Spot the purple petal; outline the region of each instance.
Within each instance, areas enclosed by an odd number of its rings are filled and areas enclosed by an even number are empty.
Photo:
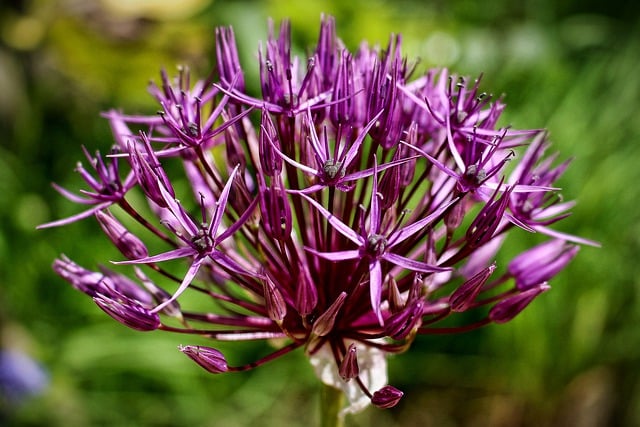
[[[555,238],[564,240],[580,244],[583,244],[595,247],[601,247],[601,243],[588,239],[557,231],[543,226],[535,225],[531,228],[538,232]]]
[[[455,172],[441,162],[424,151],[413,145],[403,142],[402,144],[415,151],[416,151],[426,158],[438,167],[442,171],[456,180],[460,178],[460,175]]]
[[[361,246],[365,243],[363,238],[357,233],[326,209],[320,204],[316,201],[305,194],[300,193],[300,197],[301,196],[318,209],[318,210],[336,230],[355,243]]]
[[[313,325],[312,332],[318,336],[324,336],[330,333],[334,326],[337,316],[345,301],[347,296],[347,292],[341,292],[337,298],[329,307],[329,308],[316,319]]]
[[[408,225],[391,234],[389,238],[389,243],[388,247],[391,248],[395,246],[422,229],[446,211],[446,210],[459,199],[456,198],[441,206],[434,212],[414,223]]]
[[[354,172],[344,176],[341,181],[345,182],[354,181],[370,176],[374,174],[374,167],[363,170]],[[420,157],[416,155],[386,163],[382,165],[377,165],[377,171],[380,172],[385,170],[408,162]]]
[[[229,193],[234,179],[237,172],[239,168],[239,165],[236,165],[229,177],[221,193],[217,202],[214,214],[209,228],[209,234],[215,235],[215,234],[219,227],[223,217],[227,202]]]
[[[119,261],[112,261],[112,263],[117,265],[124,264],[147,264],[166,261],[171,260],[182,258],[191,257],[197,255],[197,251],[190,247],[184,247],[176,249],[163,253],[143,258],[131,260]]]
[[[314,254],[315,255],[328,260],[336,262],[339,261],[352,259],[356,259],[361,257],[360,250],[352,250],[329,252],[321,252],[311,248],[305,246],[305,250]]]
[[[188,287],[192,281],[195,277],[201,266],[205,258],[201,257],[194,260],[184,277],[182,282],[172,297],[154,308],[151,312],[156,313],[160,311],[167,306],[175,301]]]
[[[213,251],[213,253],[209,254],[209,257],[224,268],[236,274],[252,276],[257,278],[261,278],[262,276],[256,272],[252,272],[246,269],[241,266],[229,256],[223,252],[217,251]]]
[[[451,271],[452,269],[448,267],[441,267],[430,265],[426,263],[410,259],[397,254],[391,253],[386,253],[382,255],[382,258],[394,264],[407,269],[414,271],[429,273]]]
[[[375,154],[374,156],[374,167],[373,165],[374,172],[372,184],[372,190],[370,206],[370,232],[373,234],[378,234],[380,226],[380,211],[378,198],[379,196],[378,192],[377,175],[377,159]]]
[[[301,170],[311,175],[317,176],[321,173],[319,171],[308,166],[298,162],[284,154],[279,148],[272,144],[273,149],[284,161]]]
[[[62,219],[39,225],[35,228],[40,229],[55,227],[69,224],[82,219],[89,217],[93,215],[99,211],[107,208],[113,204],[112,202],[107,202],[96,205],[92,208],[88,210],[72,216]]]
[[[378,319],[379,324],[383,326],[384,322],[382,316],[380,304],[381,303],[382,287],[382,274],[381,265],[380,261],[376,259],[372,261],[369,265],[370,279],[370,296],[372,308],[374,312]]]
[[[378,114],[373,117],[360,133],[349,149],[344,158],[343,167],[345,169],[349,166],[356,156],[359,149],[362,143],[367,135],[369,131],[377,121],[382,114],[384,110],[381,110]]]

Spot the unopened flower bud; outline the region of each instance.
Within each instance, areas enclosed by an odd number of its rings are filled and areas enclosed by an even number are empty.
[[[268,274],[263,282],[263,288],[265,304],[269,318],[277,322],[282,321],[286,314],[287,308],[283,297],[280,291]]]
[[[315,335],[320,336],[324,336],[328,334],[333,329],[337,315],[345,301],[347,296],[347,292],[342,292],[338,297],[332,304],[323,314],[318,317],[314,323],[312,331]]]
[[[335,127],[352,123],[354,104],[353,94],[354,90],[353,85],[352,57],[347,50],[343,50],[335,77],[333,89],[333,102],[329,108],[329,119]]]
[[[224,355],[219,351],[213,348],[202,346],[185,345],[187,346],[178,346],[179,350],[185,354],[210,373],[218,374],[216,373],[223,373],[228,371],[228,366]]]
[[[270,186],[260,185],[260,209],[262,221],[266,232],[272,239],[283,240],[290,236],[292,229],[292,221],[291,208],[285,191],[279,177],[274,177]]]
[[[172,295],[168,292],[155,284],[144,274],[140,268],[136,267],[134,268],[137,278],[139,279],[158,305],[162,304],[171,299]],[[174,317],[182,320],[183,317],[179,301],[175,300],[162,308],[161,312],[171,317]]]
[[[358,376],[359,374],[359,368],[357,360],[357,349],[355,343],[351,343],[340,365],[339,370],[339,375],[343,380],[348,381]]]
[[[545,283],[534,287],[532,287],[525,291],[506,298],[495,305],[489,312],[489,319],[496,323],[505,323],[511,320],[521,312],[530,303],[540,294],[551,288]]]
[[[135,281],[124,275],[113,271],[102,266],[98,267],[103,275],[100,288],[98,290],[99,293],[110,296],[113,290],[138,303],[145,307],[150,307],[153,301],[152,296]]]
[[[277,152],[276,149],[280,149],[280,145],[276,128],[266,108],[262,113],[259,140],[259,158],[263,173],[268,176],[274,176],[280,173],[282,169],[282,164],[283,160]]]
[[[462,312],[466,310],[470,307],[484,285],[495,269],[496,267],[495,263],[484,269],[466,281],[452,293],[449,298],[449,302],[452,311],[458,312]]]
[[[497,191],[478,214],[469,227],[466,234],[467,244],[472,248],[477,248],[482,246],[491,240],[495,231],[499,225],[502,219],[510,197],[513,186],[510,189],[506,190],[500,198],[496,199]]]
[[[400,194],[401,166],[400,165],[387,169],[381,179],[379,187],[379,191],[382,196],[380,203],[380,207],[385,210],[390,209],[396,202]],[[399,154],[400,150],[397,150],[394,156],[394,160],[400,160]]]
[[[141,331],[150,331],[158,329],[160,325],[160,320],[157,313],[153,313],[138,303],[121,294],[117,296],[112,297],[101,294],[97,294],[93,299],[96,304],[104,311],[113,318],[119,322],[133,329]]]
[[[396,313],[403,308],[405,303],[400,293],[396,280],[392,276],[387,276],[387,282],[389,306],[391,312]]]
[[[396,406],[403,396],[404,394],[401,390],[389,385],[387,385],[374,393],[371,402],[376,406],[383,409],[387,409]]]
[[[161,207],[168,207],[166,197],[175,198],[175,193],[168,177],[151,147],[147,136],[144,134],[141,135],[145,148],[144,155],[135,144],[130,143],[128,147],[130,163],[138,184],[148,198]]]
[[[242,75],[242,69],[240,63],[233,30],[231,27],[220,27],[215,30],[216,46],[216,54],[219,76],[222,81],[228,83],[235,82],[234,87],[240,91],[244,90],[245,84]]]
[[[411,334],[414,330],[418,328],[421,323],[422,319],[424,305],[424,301],[420,299],[416,299],[413,303],[409,304],[401,311],[391,316],[387,321],[385,330],[385,334],[396,340],[400,340],[404,339]]]
[[[296,309],[302,317],[309,315],[313,311],[317,304],[318,296],[316,287],[310,278],[302,271],[298,276],[296,291]]]
[[[92,297],[94,297],[100,289],[104,286],[103,281],[104,275],[100,273],[88,270],[73,262],[67,256],[62,255],[60,259],[56,259],[53,264],[53,268],[54,272],[67,281],[76,289]]]
[[[579,247],[575,245],[571,245],[562,240],[551,240],[528,250],[515,257],[510,263],[508,269],[510,274],[515,278],[516,286],[519,290],[525,290],[532,286],[547,281],[559,273],[573,258],[577,254]]]
[[[144,243],[136,236],[130,232],[117,220],[113,216],[102,211],[96,211],[95,216],[106,235],[127,259],[140,259],[148,256],[148,251]]]
[[[444,218],[444,222],[446,226],[448,232],[451,233],[460,226],[464,218],[465,211],[464,206],[464,200],[460,200],[454,204],[447,213]]]
[[[237,131],[234,126],[229,126],[224,133],[227,162],[232,165],[240,165],[240,170],[243,171],[246,169],[246,156],[240,141],[240,138]],[[224,112],[220,114],[225,122],[229,122],[230,119],[227,113]]]

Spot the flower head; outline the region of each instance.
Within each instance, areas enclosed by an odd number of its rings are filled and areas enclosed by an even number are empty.
[[[217,71],[209,81],[192,82],[186,67],[173,79],[163,70],[160,84],[149,89],[160,105],[161,115],[129,115],[113,110],[107,113],[118,151],[107,158],[88,156],[98,177],[78,168],[91,189],[78,196],[56,187],[72,201],[90,205],[90,210],[45,226],[61,225],[93,215],[126,259],[113,261],[122,268],[133,268],[136,280],[102,267],[100,273],[82,268],[64,256],[53,264],[56,272],[118,321],[137,330],[161,330],[205,337],[220,341],[280,339],[281,346],[245,366],[234,366],[216,348],[186,345],[178,348],[210,373],[251,369],[296,349],[304,348],[321,381],[345,392],[351,402],[344,412],[354,412],[372,403],[380,408],[394,407],[404,394],[386,383],[386,355],[406,351],[420,334],[462,332],[491,323],[507,323],[549,287],[548,283],[577,254],[577,243],[594,243],[550,228],[565,217],[573,204],[561,201],[555,181],[569,165],[543,155],[549,144],[544,131],[501,128],[497,124],[505,104],[480,91],[480,82],[451,74],[448,70],[431,70],[412,80],[413,69],[401,54],[401,36],[392,36],[386,49],[364,45],[351,53],[337,37],[333,17],[322,19],[319,42],[306,60],[292,55],[290,25],[285,20],[277,35],[271,23],[268,39],[259,50],[261,94],[248,93],[231,28],[216,30]],[[517,256],[504,267],[495,262],[506,236],[533,232],[554,238]],[[108,211],[114,203],[158,240],[152,243],[133,234]],[[192,311],[179,302],[187,291],[213,302],[211,311]],[[475,323],[443,328],[438,322],[470,310],[479,311]],[[146,200],[146,206],[132,206],[128,200],[131,192]],[[165,265],[176,260],[185,261],[181,275]],[[167,248],[151,256],[147,249],[161,244]],[[182,177],[166,164],[185,166]],[[125,164],[131,169],[121,181],[119,168]]]

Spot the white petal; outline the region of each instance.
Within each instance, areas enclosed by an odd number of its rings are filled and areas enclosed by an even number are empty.
[[[360,412],[370,405],[370,399],[360,388],[355,380],[345,382],[339,375],[335,359],[327,343],[309,359],[318,378],[325,384],[342,390],[348,401],[345,407],[338,413],[342,418],[347,414],[354,414]],[[365,386],[372,392],[378,390],[387,384],[387,365],[385,353],[379,349],[364,345],[356,342],[358,363],[360,371],[360,377]],[[350,342],[345,342],[346,346],[350,346]]]

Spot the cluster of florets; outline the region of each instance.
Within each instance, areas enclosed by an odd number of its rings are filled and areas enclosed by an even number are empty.
[[[392,36],[385,50],[364,44],[351,53],[336,35],[333,18],[322,20],[318,44],[305,60],[292,56],[289,24],[284,21],[276,37],[272,27],[267,42],[259,51],[261,97],[247,92],[231,28],[217,29],[217,71],[210,80],[191,83],[188,70],[182,68],[175,79],[163,72],[160,86],[151,84],[150,91],[161,107],[157,115],[129,115],[116,111],[106,112],[116,143],[108,156],[86,154],[94,173],[77,166],[90,189],[76,195],[56,186],[65,197],[88,206],[81,214],[43,226],[63,225],[93,215],[125,259],[113,262],[133,271],[135,279],[103,267],[99,272],[84,269],[65,257],[56,260],[53,269],[115,319],[138,331],[161,330],[202,336],[215,340],[270,340],[281,344],[260,359],[246,366],[231,366],[216,348],[187,345],[178,348],[213,374],[253,368],[302,346],[323,381],[343,389],[358,408],[370,401],[381,408],[395,406],[403,392],[387,384],[385,355],[407,350],[418,334],[462,332],[488,324],[508,322],[550,286],[546,283],[576,255],[578,244],[591,242],[552,230],[549,225],[567,216],[572,203],[562,202],[554,183],[568,165],[543,155],[549,144],[543,130],[516,130],[496,125],[505,104],[479,90],[479,82],[453,75],[445,69],[429,71],[413,79],[414,67],[401,56],[401,36]],[[496,263],[499,249],[510,230],[544,234],[551,239],[519,255],[500,270]],[[191,311],[179,305],[186,290],[212,301],[210,312]],[[479,313],[474,324],[439,323],[447,317],[472,309]],[[166,262],[179,259],[187,261],[186,271]],[[161,248],[150,256],[148,247]]]

